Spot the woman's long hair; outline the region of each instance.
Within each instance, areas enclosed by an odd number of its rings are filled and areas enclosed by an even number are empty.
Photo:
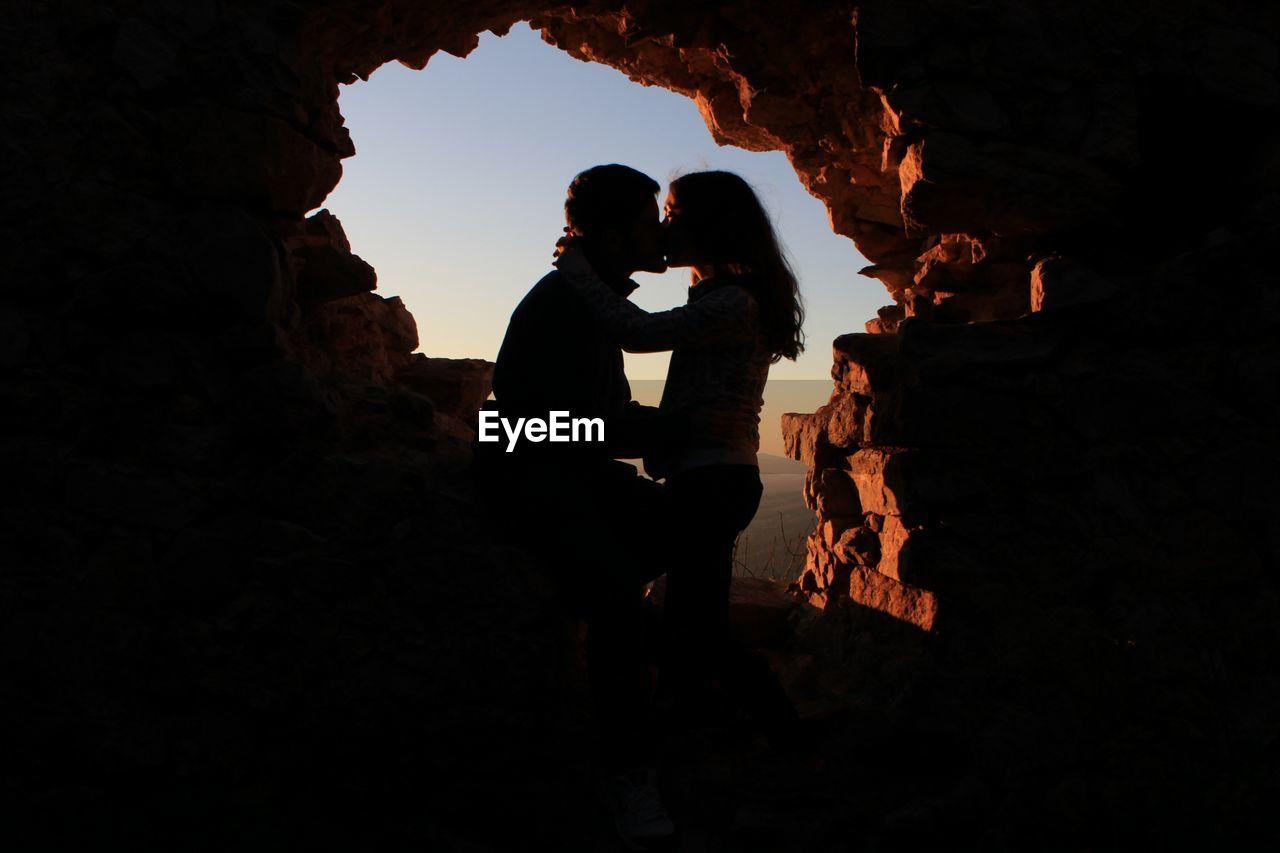
[[[725,171],[704,171],[685,174],[670,182],[669,192],[679,209],[700,262],[744,276],[743,284],[760,304],[764,339],[773,353],[772,364],[785,357],[794,361],[804,349],[803,321],[804,309],[796,277],[787,259],[768,216],[751,186],[737,174]]]

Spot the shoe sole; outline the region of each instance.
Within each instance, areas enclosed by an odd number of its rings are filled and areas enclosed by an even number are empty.
[[[643,853],[653,850],[655,845],[666,845],[676,838],[676,832],[667,835],[653,836],[638,839],[627,834],[623,829],[621,818],[622,812],[611,797],[602,789],[597,789],[596,797],[599,804],[605,807],[611,816],[615,834],[622,845],[628,850]]]

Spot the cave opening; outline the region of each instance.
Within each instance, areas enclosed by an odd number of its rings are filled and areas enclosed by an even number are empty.
[[[848,600],[919,630],[932,628],[938,605],[934,594],[921,586],[918,559],[904,572],[897,558],[918,528],[918,518],[908,527],[901,506],[876,494],[899,471],[901,460],[858,448],[884,442],[892,401],[873,419],[870,402],[889,390],[895,371],[880,366],[898,358],[896,331],[905,320],[938,320],[950,324],[1016,317],[1029,307],[1025,243],[931,232],[911,217],[898,171],[909,177],[911,151],[903,146],[920,135],[897,102],[872,103],[864,91],[831,85],[847,72],[847,84],[857,78],[847,52],[829,74],[756,53],[745,35],[751,27],[776,25],[720,19],[711,29],[663,13],[611,7],[582,11],[548,7],[531,15],[523,7],[442,23],[422,9],[370,24],[348,18],[340,6],[317,14],[308,47],[351,93],[374,91],[370,76],[394,60],[416,73],[444,52],[433,67],[464,68],[485,40],[515,39],[510,32],[537,45],[543,56],[564,54],[546,46],[541,39],[591,67],[612,66],[643,89],[624,83],[630,94],[653,88],[692,100],[717,146],[736,146],[740,157],[773,155],[811,210],[823,209],[820,227],[811,221],[784,234],[820,235],[843,254],[825,258],[821,275],[813,277],[846,299],[860,290],[865,297],[852,311],[809,298],[805,364],[783,365],[792,376],[820,368],[827,379],[774,381],[773,371],[762,414],[762,452],[795,459],[784,488],[802,509],[786,533],[786,518],[756,517],[756,541],[768,539],[770,564],[775,554],[787,561],[784,582],[819,608]],[[469,394],[482,384],[473,358],[463,371],[463,393],[455,393],[459,369],[424,340],[400,297],[359,296],[365,307],[349,312],[369,332],[351,328],[331,302],[305,313],[294,338],[305,342],[294,351],[320,376],[345,374],[376,383],[394,379],[445,403],[435,407],[435,422],[456,439],[467,434],[449,424],[468,420],[479,401]],[[548,236],[563,224],[559,207],[567,180],[587,164],[621,159],[612,149],[544,171],[555,178],[537,189],[539,230],[534,229],[529,260],[518,270],[483,273],[470,290],[478,294],[496,278],[512,290],[504,295],[514,305],[530,280],[528,269],[545,269]],[[815,14],[789,22],[778,38],[811,41],[829,52],[849,47],[841,34],[849,13],[839,7],[809,10]],[[471,183],[466,167],[455,171],[472,194],[481,181],[510,194],[528,185],[526,159],[501,150]],[[588,122],[553,99],[529,113],[532,128],[555,116],[551,127],[575,133]],[[337,86],[326,92],[329,128],[344,159],[355,154],[351,130],[338,110]],[[747,77],[742,66],[764,60],[772,72],[800,78],[815,91],[791,90]],[[373,269],[352,254],[354,248],[326,210],[311,218],[331,223],[346,263],[365,266],[364,290],[372,289]],[[438,310],[427,310],[425,323],[446,320],[461,304],[448,284],[434,287]],[[485,300],[489,352],[495,353],[507,311]],[[481,225],[453,243],[464,247],[491,226],[488,212],[502,200],[477,205]],[[394,327],[392,348],[370,360],[362,350]],[[857,123],[822,110],[850,97],[859,115]],[[873,311],[880,289],[857,274],[880,281],[895,303]],[[634,388],[642,402],[657,402],[662,383]],[[441,204],[445,217],[459,218],[471,199]],[[351,160],[387,167],[394,175],[393,157]],[[917,180],[914,188],[930,200],[932,182]],[[635,300],[649,309],[671,304],[666,297],[645,305],[646,294]],[[329,205],[344,218],[339,187]],[[360,241],[378,245],[377,229],[366,230]],[[673,171],[668,164],[649,169],[661,180]],[[435,223],[434,231],[447,236],[456,223]],[[306,291],[308,267],[304,260],[298,286]],[[466,104],[472,115],[485,112],[473,98]],[[751,181],[755,168],[733,165]],[[646,166],[652,156],[631,145]],[[441,89],[457,97],[461,84]],[[826,342],[832,340],[832,361],[826,361]],[[417,162],[402,170],[426,173]],[[425,352],[406,353],[406,341]],[[735,149],[720,147],[707,160]]]
[[[641,85],[614,68],[574,58],[549,44],[525,22],[517,22],[504,37],[485,31],[465,59],[438,52],[421,71],[391,62],[342,89],[339,104],[357,153],[344,161],[343,177],[319,208],[336,217],[354,253],[376,270],[378,295],[400,298],[418,326],[418,351],[436,359],[495,359],[510,310],[548,266],[548,246],[563,223],[562,191],[576,172],[598,162],[628,162],[665,181],[692,170],[719,168],[742,174],[761,195],[800,280],[806,303],[806,351],[796,360],[774,364],[764,393],[760,448],[766,492],[762,508],[738,542],[738,574],[796,581],[816,518],[804,497],[805,464],[788,457],[780,425],[783,413],[815,411],[831,397],[829,341],[874,315],[886,296],[877,282],[855,274],[869,264],[847,237],[833,233],[826,206],[803,188],[784,152],[715,143],[693,99],[658,86]],[[624,354],[634,399],[655,406],[661,397],[669,353]],[[641,287],[631,298],[647,310],[662,310],[683,301],[689,271],[674,268],[663,274],[637,273]]]
[[[806,299],[806,353],[772,367],[763,416],[762,451],[779,457],[785,453],[777,423],[782,412],[812,410],[829,399],[830,340],[874,315],[886,295],[873,281],[855,276],[868,263],[848,238],[833,233],[825,206],[804,190],[782,150],[751,150],[714,142],[692,100],[660,87],[641,86],[601,64],[577,61],[543,41],[524,21],[501,38],[485,31],[465,60],[439,53],[422,71],[389,62],[364,80],[344,85],[339,105],[358,154],[344,161],[343,177],[321,206],[339,220],[353,251],[376,270],[379,294],[400,297],[417,322],[420,352],[439,358],[495,358],[507,315],[548,264],[550,243],[563,223],[562,191],[576,172],[598,162],[627,162],[656,175],[661,183],[688,171],[720,167],[743,174],[760,192],[800,278]],[[674,268],[663,274],[638,273],[640,288],[632,299],[650,311],[682,302],[689,271]],[[669,353],[625,354],[629,377],[638,380],[637,398],[646,403],[659,394]]]

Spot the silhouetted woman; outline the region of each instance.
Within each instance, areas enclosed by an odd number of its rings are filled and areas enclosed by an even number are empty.
[[[758,463],[760,413],[770,365],[785,357],[793,360],[803,351],[803,308],[796,281],[767,215],[752,188],[738,175],[720,170],[686,174],[671,183],[665,205],[667,264],[692,267],[687,305],[659,312],[648,313],[604,285],[572,243],[555,263],[623,349],[630,352],[672,351],[660,411],[686,417],[696,426],[686,439],[658,458],[645,457],[645,468],[654,479],[664,478],[680,532],[666,581],[659,705],[674,704],[694,717],[717,707],[717,685],[740,693],[745,684],[760,682],[746,672],[759,662],[729,641],[728,607],[735,540],[757,512],[762,492]],[[775,694],[772,709],[761,710],[759,696],[745,703],[765,727],[794,712],[778,707]]]

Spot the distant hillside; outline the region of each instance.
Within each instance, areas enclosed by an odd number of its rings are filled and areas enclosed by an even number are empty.
[[[799,475],[802,483],[808,467],[803,463],[786,457],[762,452],[757,454],[758,462],[762,475]]]
[[[805,562],[805,540],[816,524],[816,515],[803,504],[803,489],[807,465],[784,457],[763,453],[758,456],[764,490],[759,508],[753,521],[739,537],[735,556],[736,562],[735,575],[754,577],[771,577],[788,581],[797,579]]]

